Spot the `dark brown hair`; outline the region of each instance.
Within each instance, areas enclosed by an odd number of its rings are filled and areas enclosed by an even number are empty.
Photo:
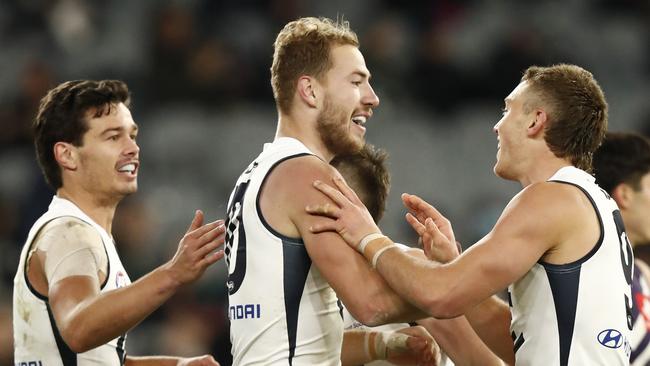
[[[530,88],[539,98],[541,103],[548,107],[549,123],[546,127],[544,137],[546,142],[550,149],[557,157],[569,159],[573,165],[586,171],[591,171],[593,153],[601,143],[607,129],[608,113],[608,106],[601,88],[590,72],[576,65],[559,64],[549,67],[542,67],[532,66],[525,71],[522,80],[527,82]]]
[[[390,176],[386,164],[386,160],[388,155],[384,150],[375,148],[373,145],[366,144],[360,152],[353,154],[337,156],[331,161],[331,165],[335,167],[341,174],[349,185],[356,193],[367,208],[375,221],[378,222],[383,216],[385,209],[386,201],[390,187]]]
[[[593,163],[596,181],[604,190],[611,194],[616,187],[623,183],[630,185],[634,190],[639,190],[641,178],[646,174],[650,172],[650,140],[644,136],[634,133],[620,133],[608,132],[602,144],[596,151],[594,155]]]
[[[77,80],[65,82],[52,89],[41,99],[39,109],[33,125],[35,150],[40,167],[48,184],[56,190],[62,186],[61,170],[54,156],[54,145],[58,142],[65,142],[82,147],[84,134],[89,128],[86,118],[90,113],[91,117],[96,118],[110,113],[114,104],[124,103],[128,108],[130,99],[129,90],[125,83],[115,80],[94,81],[90,80]]]

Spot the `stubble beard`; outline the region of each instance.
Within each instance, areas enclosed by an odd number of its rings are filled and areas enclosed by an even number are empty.
[[[349,127],[349,116],[341,109],[336,107],[328,95],[324,101],[324,106],[317,119],[317,130],[326,148],[335,156],[356,153],[360,151],[364,143],[363,139],[355,139],[351,134]]]

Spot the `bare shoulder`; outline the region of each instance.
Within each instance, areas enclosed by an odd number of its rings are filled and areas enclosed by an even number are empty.
[[[548,212],[556,216],[560,216],[573,215],[586,208],[593,209],[587,196],[578,188],[572,185],[555,182],[542,182],[533,184],[525,188],[511,201],[511,205],[514,205],[520,209],[531,210],[538,213]]]
[[[286,160],[279,164],[269,175],[264,185],[264,192],[273,192],[274,195],[281,194],[279,195],[287,194],[294,198],[294,200],[309,194],[316,190],[312,187],[314,180],[320,180],[330,182],[334,176],[339,174],[333,167],[316,156],[310,155],[306,155]]]
[[[496,225],[495,229],[499,231],[505,231],[510,234],[517,234],[530,240],[537,238],[543,239],[545,247],[550,247],[564,240],[565,233],[573,231],[576,226],[581,226],[594,215],[594,211],[588,199],[578,188],[571,185],[552,182],[541,182],[529,185],[525,188],[510,201]]]
[[[332,178],[339,173],[326,162],[313,155],[306,155],[283,161],[270,172],[261,190],[259,200],[261,212],[268,224],[281,234],[291,237],[302,237],[301,233],[312,219],[306,213],[304,206],[322,201],[323,199],[318,190],[313,187],[313,182],[317,180],[332,182]]]

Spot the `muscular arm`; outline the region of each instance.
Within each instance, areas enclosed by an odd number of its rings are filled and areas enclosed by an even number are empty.
[[[593,209],[587,198],[574,187],[555,183],[544,182],[528,186],[509,203],[491,232],[459,257],[447,264],[438,264],[412,257],[395,249],[387,249],[378,259],[378,271],[396,291],[411,303],[437,318],[452,318],[462,314],[521,277],[541,258],[551,263],[566,263],[581,257],[592,248],[598,237],[597,223]],[[349,245],[356,248],[362,237],[378,230],[374,223],[360,214],[362,206],[354,194],[341,182],[334,182],[341,191],[321,184],[314,185],[337,204],[333,209],[324,209],[323,204],[306,208],[313,214],[329,217],[334,220],[323,219],[313,228],[314,232],[335,231],[343,237]],[[373,240],[363,252],[367,260],[371,260],[378,251],[394,244],[387,238]],[[595,229],[575,230],[576,227],[590,227]],[[504,337],[501,344],[510,341]]]
[[[469,311],[464,314],[473,329],[491,350],[510,365],[514,365],[515,358],[512,339],[510,335],[510,330],[511,314],[508,304],[502,301],[495,296],[491,296]]]
[[[223,226],[221,222],[215,222],[202,226],[202,214],[197,213],[188,232],[179,245],[178,251],[172,260],[130,285],[114,290],[100,293],[100,284],[96,273],[81,274],[73,271],[74,275],[66,276],[53,283],[49,283],[47,292],[51,308],[58,328],[67,345],[75,352],[83,352],[105,343],[131,329],[165,301],[182,285],[191,282],[200,276],[207,266],[222,258],[223,252],[213,252],[223,241]],[[58,240],[75,241],[78,246],[83,247],[88,240],[102,240],[88,224],[68,225],[63,224],[50,226],[49,233],[38,240]],[[74,265],[74,262],[64,262],[60,266]],[[53,241],[48,247],[62,244]],[[45,258],[43,267],[47,267],[47,258]]]
[[[339,173],[334,169],[314,156],[306,156],[287,160],[273,170],[262,189],[261,208],[265,218],[276,230],[289,237],[301,237],[312,261],[355,318],[367,325],[377,325],[392,322],[407,322],[427,316],[406,302],[391,289],[377,272],[371,269],[366,261],[343,241],[336,233],[326,232],[315,234],[308,229],[318,219],[305,213],[304,206],[321,201],[323,197],[311,187],[314,179],[327,179]]]
[[[504,310],[506,318],[493,318],[494,311],[472,309],[463,316],[449,319],[438,319],[431,317],[418,320],[418,324],[426,328],[442,349],[454,362],[458,366],[498,366],[503,365],[503,361],[490,350],[501,346],[505,346],[504,352],[499,353],[504,360],[508,360],[510,365],[514,365],[514,355],[511,341],[499,344],[499,341],[510,340],[509,334],[510,314],[508,306],[499,301],[505,307],[499,307],[495,310]],[[406,251],[409,255],[420,258],[427,258],[422,250],[413,248]],[[494,295],[480,304],[477,308],[486,303],[491,303],[498,300]],[[471,326],[477,327],[480,320],[480,335]],[[491,343],[487,345],[482,340],[483,339]],[[480,317],[491,316],[488,320]],[[476,319],[467,320],[476,315]]]

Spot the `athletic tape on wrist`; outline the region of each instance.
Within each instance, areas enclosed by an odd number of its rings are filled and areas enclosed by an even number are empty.
[[[405,334],[396,332],[366,332],[364,339],[364,349],[368,358],[372,360],[384,360],[388,358],[388,351],[394,351],[398,353],[402,353],[408,349],[407,342],[409,336]]]
[[[357,247],[357,250],[362,254],[364,254],[364,251],[367,245],[372,241],[386,236],[380,233],[372,233],[367,235],[363,238],[362,239]]]
[[[398,248],[396,245],[392,244],[379,249],[376,253],[375,253],[371,261],[372,268],[376,268],[377,266],[377,262],[380,256],[385,252],[390,249],[394,248]]]
[[[391,332],[393,333],[388,333],[388,337],[385,341],[386,347],[386,351],[391,350],[401,352],[408,350],[407,341],[409,337],[407,334],[395,332]]]

